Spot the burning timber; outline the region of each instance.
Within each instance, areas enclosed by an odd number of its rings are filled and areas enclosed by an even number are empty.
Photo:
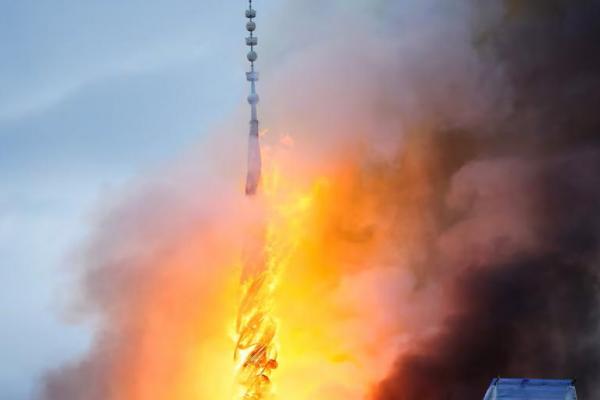
[[[246,258],[242,278],[242,294],[236,323],[237,341],[234,353],[234,359],[237,364],[237,378],[240,388],[237,398],[243,400],[264,400],[272,398],[271,371],[278,367],[275,340],[277,328],[270,311],[277,264],[273,262],[268,250],[268,239],[261,235],[257,238],[251,238],[259,241],[258,246],[253,246]],[[259,42],[254,33],[256,26],[255,20],[256,12],[252,6],[252,0],[249,0],[249,7],[246,11],[247,22],[246,27],[249,33],[245,43],[250,47],[247,58],[250,63],[250,71],[245,74],[250,84],[250,93],[247,99],[251,109],[251,115],[248,148],[248,165],[245,192],[248,197],[256,195],[261,177],[261,159],[259,137],[259,123],[257,113],[258,96],[256,92],[256,83],[258,79],[258,74],[253,63],[257,60],[257,54],[254,48]]]

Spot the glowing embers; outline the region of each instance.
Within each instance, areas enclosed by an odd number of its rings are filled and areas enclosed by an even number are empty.
[[[271,302],[274,283],[274,277],[272,271],[266,270],[248,277],[243,284],[243,293],[236,326],[238,338],[234,355],[235,360],[238,364],[238,374],[237,378],[241,388],[238,398],[256,400],[268,399],[272,396],[271,377],[271,371],[277,367],[277,351],[275,341],[275,337],[277,329],[276,323],[271,315]]]
[[[260,400],[273,399],[275,390],[272,380],[275,371],[278,367],[278,345],[277,337],[278,325],[273,311],[277,298],[278,280],[282,272],[286,270],[295,251],[306,234],[305,223],[312,204],[312,190],[299,191],[287,186],[280,181],[277,171],[274,167],[265,177],[263,204],[266,210],[254,228],[258,228],[248,239],[243,260],[241,298],[236,323],[236,345],[234,355],[238,388],[236,392],[236,400]]]

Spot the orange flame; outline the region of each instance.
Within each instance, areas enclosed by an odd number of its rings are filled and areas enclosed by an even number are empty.
[[[257,400],[267,399],[271,397],[271,371],[277,367],[277,354],[275,342],[276,324],[271,314],[271,303],[276,274],[278,266],[268,254],[266,262],[261,258],[255,271],[247,275],[242,284],[242,298],[237,318],[236,331],[238,336],[233,359],[241,364],[238,367],[238,381],[241,386],[241,391],[238,395],[238,399]]]
[[[272,371],[278,367],[276,333],[277,335],[277,323],[273,314],[274,296],[279,275],[285,269],[294,250],[302,236],[301,228],[305,213],[310,209],[311,197],[300,193],[285,193],[289,187],[282,190],[280,175],[274,167],[266,175],[264,182],[268,213],[266,234],[250,238],[258,243],[247,251],[242,278],[242,295],[236,323],[237,342],[234,353],[234,359],[237,363],[237,380],[240,387],[236,397],[242,400],[264,400],[273,398],[274,393],[271,380]]]
[[[384,377],[406,341],[398,318],[389,315],[389,309],[398,309],[391,302],[410,285],[409,273],[386,263],[383,248],[391,243],[384,226],[388,223],[377,197],[378,174],[366,189],[361,179],[363,167],[354,160],[335,160],[312,169],[288,154],[294,150],[287,147],[267,150],[262,195],[241,202],[242,195],[225,197],[192,221],[182,220],[183,228],[166,230],[157,242],[166,248],[142,259],[128,270],[136,289],[125,293],[127,301],[113,304],[114,342],[122,345],[106,363],[111,374],[108,398],[112,400],[214,400],[282,398],[288,400],[363,400],[369,397],[372,387]],[[402,229],[414,229],[407,222]]]

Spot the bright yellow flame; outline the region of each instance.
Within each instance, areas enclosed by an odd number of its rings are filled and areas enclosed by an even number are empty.
[[[282,190],[281,176],[274,167],[266,176],[264,182],[268,213],[267,221],[258,222],[266,225],[266,233],[249,239],[260,243],[251,245],[245,256],[245,263],[242,275],[242,294],[236,322],[237,339],[234,353],[239,389],[235,394],[236,398],[242,400],[265,400],[273,398],[274,390],[271,379],[273,371],[278,367],[277,354],[277,323],[273,314],[274,296],[279,275],[288,265],[292,254],[302,236],[302,222],[312,203],[312,199],[310,195]]]
[[[366,399],[372,386],[386,374],[395,354],[394,344],[379,311],[370,307],[369,299],[380,282],[368,283],[358,268],[353,276],[353,267],[374,255],[377,242],[369,239],[369,205],[355,203],[348,191],[345,172],[306,179],[287,175],[275,164],[264,173],[263,190],[265,235],[255,235],[263,240],[263,246],[249,246],[264,249],[264,253],[246,255],[247,266],[253,273],[244,273],[243,294],[238,319],[238,381],[242,387],[236,398],[257,400],[279,398],[288,400],[337,399]],[[352,294],[354,288],[362,292]]]
[[[174,232],[170,249],[150,258],[141,284],[124,310],[115,305],[121,335],[127,339],[117,358],[111,361],[111,400],[263,400],[272,398],[290,400],[363,400],[369,398],[372,386],[384,378],[398,352],[400,330],[397,319],[390,316],[389,296],[381,295],[381,288],[398,280],[398,268],[388,268],[382,260],[383,247],[390,242],[377,224],[388,223],[382,216],[381,205],[361,185],[353,162],[336,162],[329,168],[311,170],[283,156],[277,156],[277,162],[267,162],[261,196],[242,203],[238,198],[222,200],[224,205],[188,232]]]

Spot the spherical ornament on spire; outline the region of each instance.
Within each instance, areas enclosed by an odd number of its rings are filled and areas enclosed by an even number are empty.
[[[247,59],[251,62],[255,62],[257,60],[258,56],[256,52],[252,50],[253,51],[248,52],[247,57]]]
[[[246,25],[246,29],[250,32],[252,32],[256,30],[256,23],[253,21],[248,21]]]
[[[259,98],[258,94],[254,93],[252,93],[248,96],[247,100],[249,104],[254,105],[258,103],[259,102]]]

